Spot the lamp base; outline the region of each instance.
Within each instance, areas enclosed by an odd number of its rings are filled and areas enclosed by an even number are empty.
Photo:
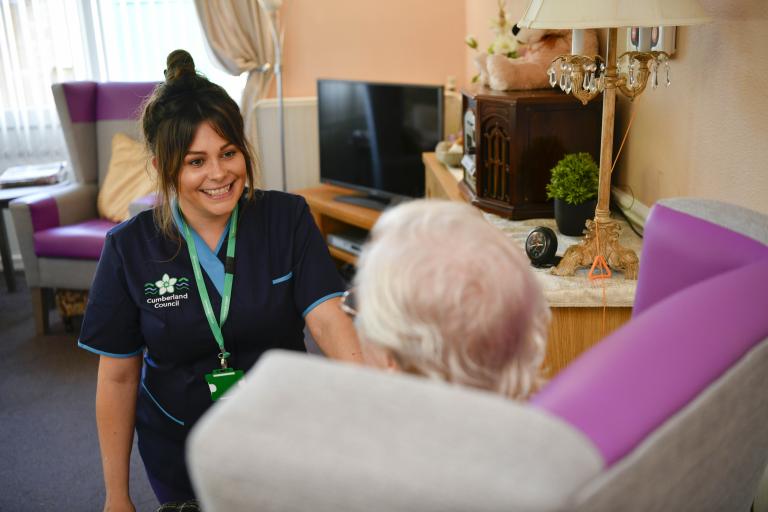
[[[622,228],[620,224],[611,219],[604,220],[596,218],[592,220],[587,220],[587,232],[584,239],[580,244],[569,247],[557,267],[552,270],[553,274],[561,276],[572,276],[578,267],[591,267],[597,255],[602,254],[611,269],[622,271],[626,279],[637,280],[639,268],[639,259],[633,250],[623,247],[618,240]]]

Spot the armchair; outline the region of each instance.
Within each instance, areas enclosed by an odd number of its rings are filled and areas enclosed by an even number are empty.
[[[141,103],[153,90],[155,83],[144,82],[124,83],[69,82],[53,84],[52,89],[57,110],[64,134],[75,182],[51,193],[23,197],[12,202],[10,208],[18,238],[27,282],[32,296],[37,334],[47,333],[51,290],[57,288],[85,290],[90,288],[107,231],[114,226],[113,222],[99,218],[97,212],[97,193],[109,166],[112,136],[119,131],[138,139],[139,131],[137,120]]]
[[[394,375],[305,355],[275,352],[267,353],[228,399],[216,404],[194,428],[187,447],[191,476],[204,510],[425,511],[561,511],[748,510],[768,458],[768,398],[763,381],[768,368],[768,216],[715,201],[669,200],[655,205],[646,224],[635,311],[632,320],[592,348],[554,378],[528,404],[509,401],[492,394],[400,374]]]

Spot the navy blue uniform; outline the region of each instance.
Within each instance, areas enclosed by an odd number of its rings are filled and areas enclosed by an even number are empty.
[[[196,286],[186,242],[166,239],[156,227],[150,210],[114,228],[107,236],[90,295],[78,345],[95,353],[115,357],[130,357],[143,353],[144,361],[137,407],[137,430],[140,452],[154,489],[162,502],[192,498],[184,461],[184,444],[188,431],[212,403],[204,375],[219,367],[218,347],[209,327]],[[237,233],[234,278],[229,316],[222,329],[231,368],[248,370],[263,352],[272,348],[304,350],[303,334],[304,318],[315,306],[342,293],[343,285],[303,197],[278,192],[257,192],[252,202],[241,199]],[[222,297],[204,265],[203,275],[212,306],[218,318]],[[224,263],[227,243],[225,231],[214,256]]]

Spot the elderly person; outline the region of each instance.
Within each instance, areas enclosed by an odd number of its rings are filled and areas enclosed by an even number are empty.
[[[431,200],[416,200],[389,210],[379,219],[361,256],[355,281],[356,324],[366,360],[370,364],[496,392],[513,399],[523,399],[536,389],[546,344],[546,337],[550,314],[545,299],[524,255],[511,241],[485,220],[477,209],[462,203]]]

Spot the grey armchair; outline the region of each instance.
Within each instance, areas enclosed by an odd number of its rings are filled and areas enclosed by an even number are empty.
[[[631,511],[748,511],[768,458],[768,394],[764,390],[768,366],[768,216],[713,201],[678,200],[655,205],[646,224],[636,303],[631,321],[589,350],[549,382],[529,403],[518,403],[487,393],[405,375],[394,375],[305,355],[274,352],[266,354],[229,398],[214,405],[193,429],[187,446],[190,474],[205,511],[455,511],[596,512]]]
[[[72,184],[49,193],[23,197],[11,203],[10,208],[19,242],[26,278],[32,297],[37,334],[47,333],[51,290],[58,288],[85,290],[90,288],[106,234],[115,224],[107,220],[99,219],[96,206],[98,189],[106,174],[110,159],[112,137],[119,131],[135,138],[139,136],[138,117],[141,104],[151,93],[156,84],[147,82],[124,83],[71,82],[54,84],[52,90],[63,131],[75,180]]]

